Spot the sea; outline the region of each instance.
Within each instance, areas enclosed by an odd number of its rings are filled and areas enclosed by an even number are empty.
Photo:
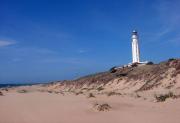
[[[24,86],[29,86],[39,84],[41,83],[27,83],[29,84],[26,83],[24,84],[0,84],[0,88],[5,88],[9,87],[7,88],[11,87]]]

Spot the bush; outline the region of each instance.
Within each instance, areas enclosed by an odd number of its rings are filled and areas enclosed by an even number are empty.
[[[117,71],[116,68],[117,67],[113,67],[109,70],[111,74],[112,73],[115,73]]]
[[[138,65],[138,63],[132,63],[131,67],[137,67]]]
[[[3,94],[0,90],[0,96],[3,96]]]
[[[101,104],[95,103],[97,104],[93,104],[95,105],[93,106],[95,110],[100,111],[109,111],[111,108],[112,107],[108,104],[107,103]]]
[[[107,93],[107,96],[120,95],[122,94],[120,93],[112,92],[108,92],[110,93]]]
[[[21,93],[27,93],[29,91],[25,90],[19,90],[16,92]]]
[[[83,92],[81,91],[74,94],[77,95],[83,94]]]
[[[138,98],[142,97],[140,95],[136,93],[135,97]]]
[[[166,101],[167,98],[172,98],[177,97],[171,92],[167,93],[169,94],[163,94],[165,95],[162,94],[158,96],[156,94],[155,97],[157,101],[158,102],[162,102]]]
[[[127,73],[121,73],[116,76],[122,77],[123,76],[127,76],[129,74]]]
[[[100,91],[105,89],[101,86],[102,87],[98,87],[97,90]]]
[[[150,61],[150,62],[147,63],[147,65],[153,65],[154,63]]]
[[[2,90],[8,91],[8,88],[2,88]]]
[[[170,58],[169,57],[168,62],[174,61],[172,60],[177,60],[174,58]]]
[[[88,96],[88,98],[95,98],[95,96],[91,93],[89,93]]]

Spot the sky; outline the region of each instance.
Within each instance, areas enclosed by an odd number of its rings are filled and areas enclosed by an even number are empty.
[[[15,0],[0,0],[0,83],[20,83],[41,82],[45,82],[68,79],[75,79],[82,76],[107,70],[114,66],[116,66],[130,63],[132,61],[131,48],[131,34],[133,29],[137,30],[139,34],[139,40],[141,56],[141,61],[152,61],[156,63],[172,58],[180,58],[180,52],[180,4],[180,0]]]

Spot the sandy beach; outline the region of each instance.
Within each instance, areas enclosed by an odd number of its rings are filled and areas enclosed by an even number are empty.
[[[131,97],[113,96],[109,97],[105,95],[98,95],[94,98],[89,98],[85,95],[76,95],[68,93],[64,93],[66,95],[43,92],[34,92],[24,93],[10,92],[0,97],[0,123],[73,123],[111,123],[109,122],[116,123],[175,123],[180,123],[180,116],[179,118],[180,111],[180,99],[172,100],[170,99],[165,102],[159,103],[151,101],[144,100],[140,98],[136,99]],[[93,109],[93,105],[96,103],[106,103],[110,105],[111,109],[107,111],[100,112]]]
[[[105,72],[87,76],[75,80],[67,81],[60,81],[43,84],[13,87],[0,89],[0,123],[180,123],[180,73],[180,60],[170,60],[168,61],[153,65],[149,65],[119,69],[115,73]]]
[[[180,27],[180,0],[80,0],[0,0],[0,123],[180,123]]]

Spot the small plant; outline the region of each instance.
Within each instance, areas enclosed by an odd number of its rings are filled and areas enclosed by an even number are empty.
[[[88,98],[95,98],[95,96],[91,93],[89,93],[88,96]]]
[[[137,67],[138,65],[138,63],[132,63],[131,67]]]
[[[0,90],[0,96],[3,96],[3,94]]]
[[[112,73],[115,73],[117,71],[116,68],[117,67],[113,67],[109,70],[111,74]]]
[[[1,90],[8,91],[8,88],[4,88]]]
[[[27,93],[29,91],[22,89],[24,90],[19,90],[16,92],[21,93]]]
[[[107,96],[120,95],[121,95],[121,93],[117,93],[112,91],[112,92],[107,93]]]
[[[150,61],[150,62],[147,63],[147,65],[153,65],[154,63]]]
[[[163,94],[165,95],[162,94],[158,96],[156,94],[155,97],[157,101],[158,102],[162,102],[166,101],[167,98],[175,98],[176,96],[171,92],[167,93],[169,94]]]
[[[142,97],[140,95],[136,93],[135,97],[138,98]]]
[[[76,92],[75,95],[79,95],[84,93],[82,92],[81,90],[80,92]]]
[[[80,90],[88,90],[88,88],[83,88]]]
[[[95,88],[88,88],[87,91],[93,90]]]
[[[100,91],[104,90],[105,89],[101,86],[102,87],[98,87],[97,90]]]
[[[95,103],[97,104],[93,104],[95,105],[93,106],[95,110],[100,111],[109,111],[111,108],[112,107],[108,104],[107,103],[101,104]]]
[[[53,91],[48,90],[47,92],[49,93],[53,93]]]
[[[174,61],[172,60],[177,60],[174,58],[170,58],[169,57],[168,62]]]
[[[155,95],[155,97],[158,103],[159,102],[164,102],[166,100],[167,96],[163,95],[158,95],[160,96]]]

